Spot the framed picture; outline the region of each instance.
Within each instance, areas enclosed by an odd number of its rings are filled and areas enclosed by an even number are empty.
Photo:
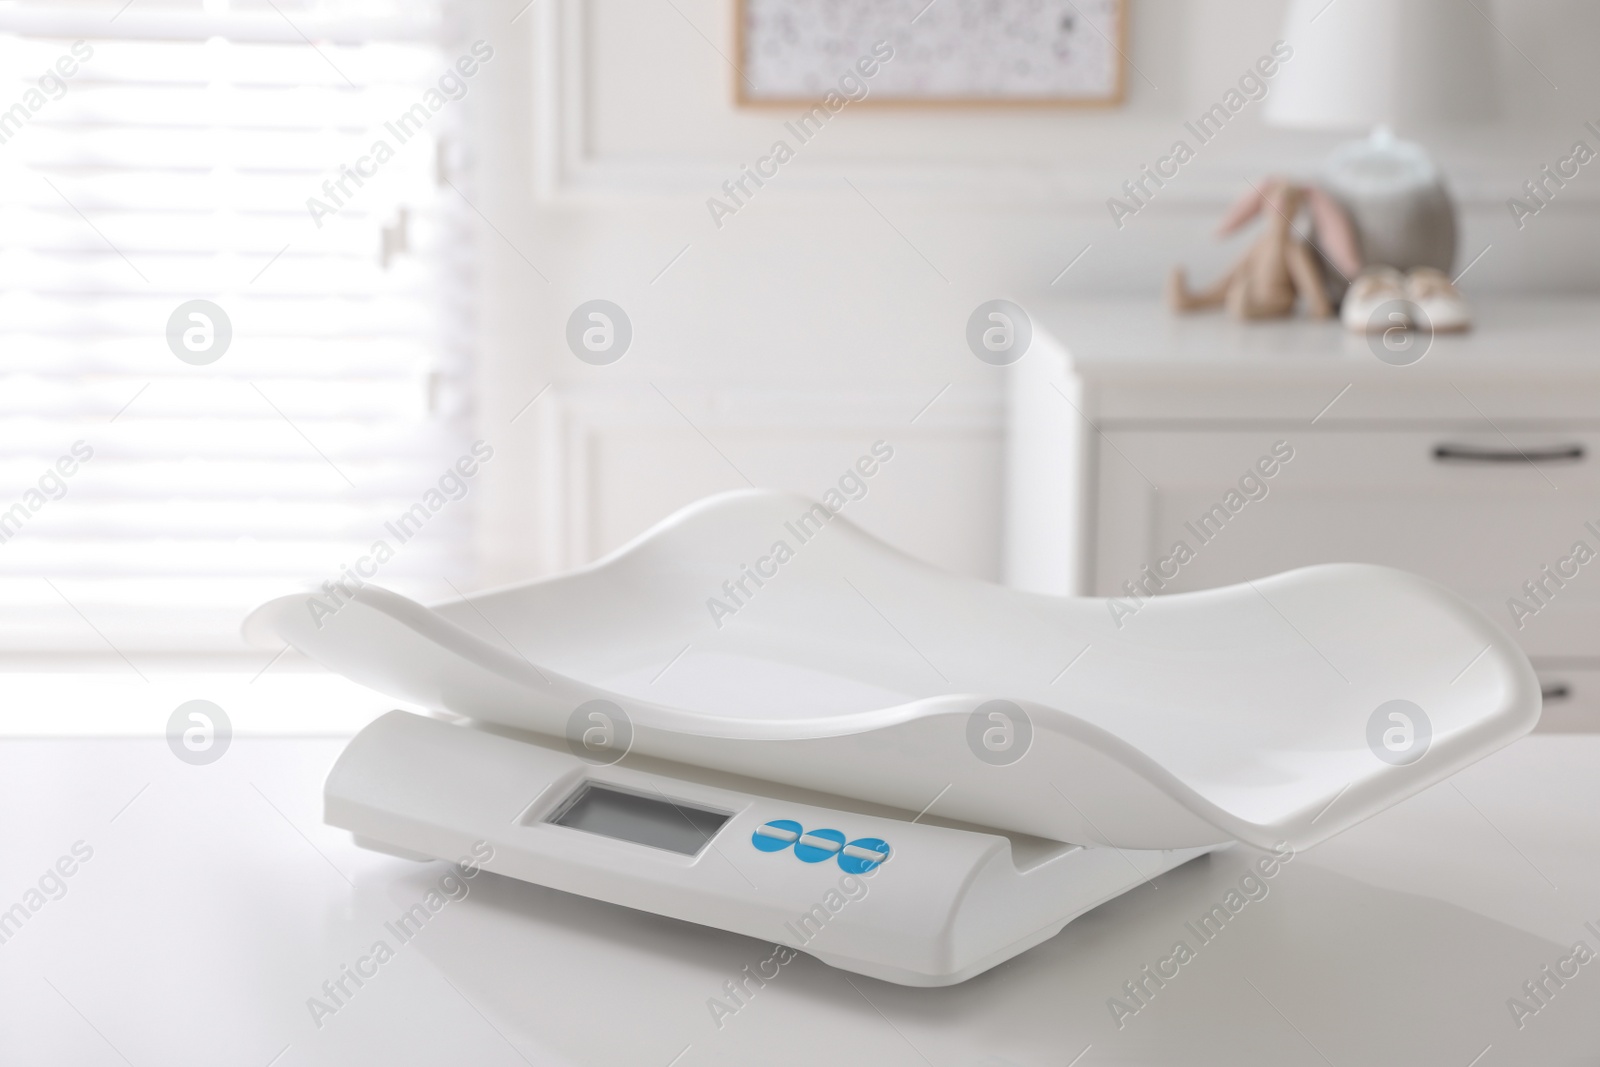
[[[845,92],[857,105],[1007,106],[1112,106],[1123,101],[1126,0],[735,0],[739,74],[735,79],[736,101],[742,105],[813,105],[831,92]],[[847,87],[861,81],[863,89],[841,90],[841,78]]]

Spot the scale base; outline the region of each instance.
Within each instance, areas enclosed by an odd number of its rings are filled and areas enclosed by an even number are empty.
[[[353,738],[331,772],[325,790],[325,821],[351,831],[360,846],[409,859],[472,857],[481,868],[528,882],[786,945],[838,968],[902,985],[933,987],[962,982],[1056,935],[1072,918],[1218,846],[1167,850],[1092,848],[865,811],[848,799],[833,797],[831,806],[728,788],[729,776],[673,764],[669,770],[593,765],[562,749],[559,740],[489,731],[392,711]],[[723,818],[690,853],[557,823],[578,790],[597,787]],[[800,826],[792,844],[771,834],[773,826]],[[884,850],[882,862],[864,861],[862,846]]]

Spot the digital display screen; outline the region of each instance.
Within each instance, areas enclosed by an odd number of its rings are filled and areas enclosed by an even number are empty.
[[[731,815],[660,796],[650,796],[585,782],[547,820],[553,824],[690,856],[696,856],[729,819]]]

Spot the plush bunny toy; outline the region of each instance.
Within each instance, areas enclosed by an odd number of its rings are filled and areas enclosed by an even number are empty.
[[[1167,285],[1167,302],[1174,311],[1185,312],[1225,306],[1236,319],[1251,320],[1291,316],[1299,298],[1304,300],[1308,314],[1314,318],[1329,318],[1333,310],[1317,253],[1347,278],[1354,278],[1361,270],[1360,246],[1348,216],[1335,200],[1315,187],[1297,185],[1278,177],[1253,188],[1231,207],[1220,226],[1219,235],[1229,235],[1269,207],[1266,228],[1237,264],[1208,290],[1190,292],[1183,267],[1174,268]],[[1294,222],[1303,207],[1309,207],[1319,243],[1315,253],[1294,228]]]

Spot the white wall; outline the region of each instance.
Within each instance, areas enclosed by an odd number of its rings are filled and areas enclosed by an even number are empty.
[[[945,566],[992,578],[999,570],[1000,371],[977,362],[963,344],[964,321],[978,302],[1002,295],[1027,305],[1066,294],[1156,293],[1170,264],[1182,261],[1206,276],[1238,251],[1208,236],[1221,210],[1251,178],[1273,171],[1309,173],[1338,137],[1264,129],[1253,105],[1120,231],[1104,207],[1122,181],[1168,148],[1185,118],[1212,104],[1280,34],[1283,0],[1130,0],[1128,103],[1113,110],[846,109],[737,215],[716,228],[704,202],[770,144],[793,109],[740,110],[731,104],[732,0],[539,0],[512,23],[525,0],[496,1],[473,15],[498,52],[481,112],[474,203],[485,218],[480,399],[483,435],[504,451],[482,511],[487,582],[516,580],[592,559],[698,495],[751,482],[818,494],[877,437],[892,441],[898,454],[853,515],[884,538]],[[1462,264],[1492,245],[1462,284],[1469,293],[1600,289],[1600,165],[1586,171],[1520,233],[1504,204],[1522,182],[1568,149],[1586,118],[1600,121],[1600,5],[1574,0],[1462,1],[1462,19],[1493,18],[1501,115],[1478,126],[1400,131],[1425,142],[1446,167],[1463,208]],[[591,368],[566,351],[563,326],[576,304],[600,296],[622,305],[634,322],[634,346],[617,365]]]

